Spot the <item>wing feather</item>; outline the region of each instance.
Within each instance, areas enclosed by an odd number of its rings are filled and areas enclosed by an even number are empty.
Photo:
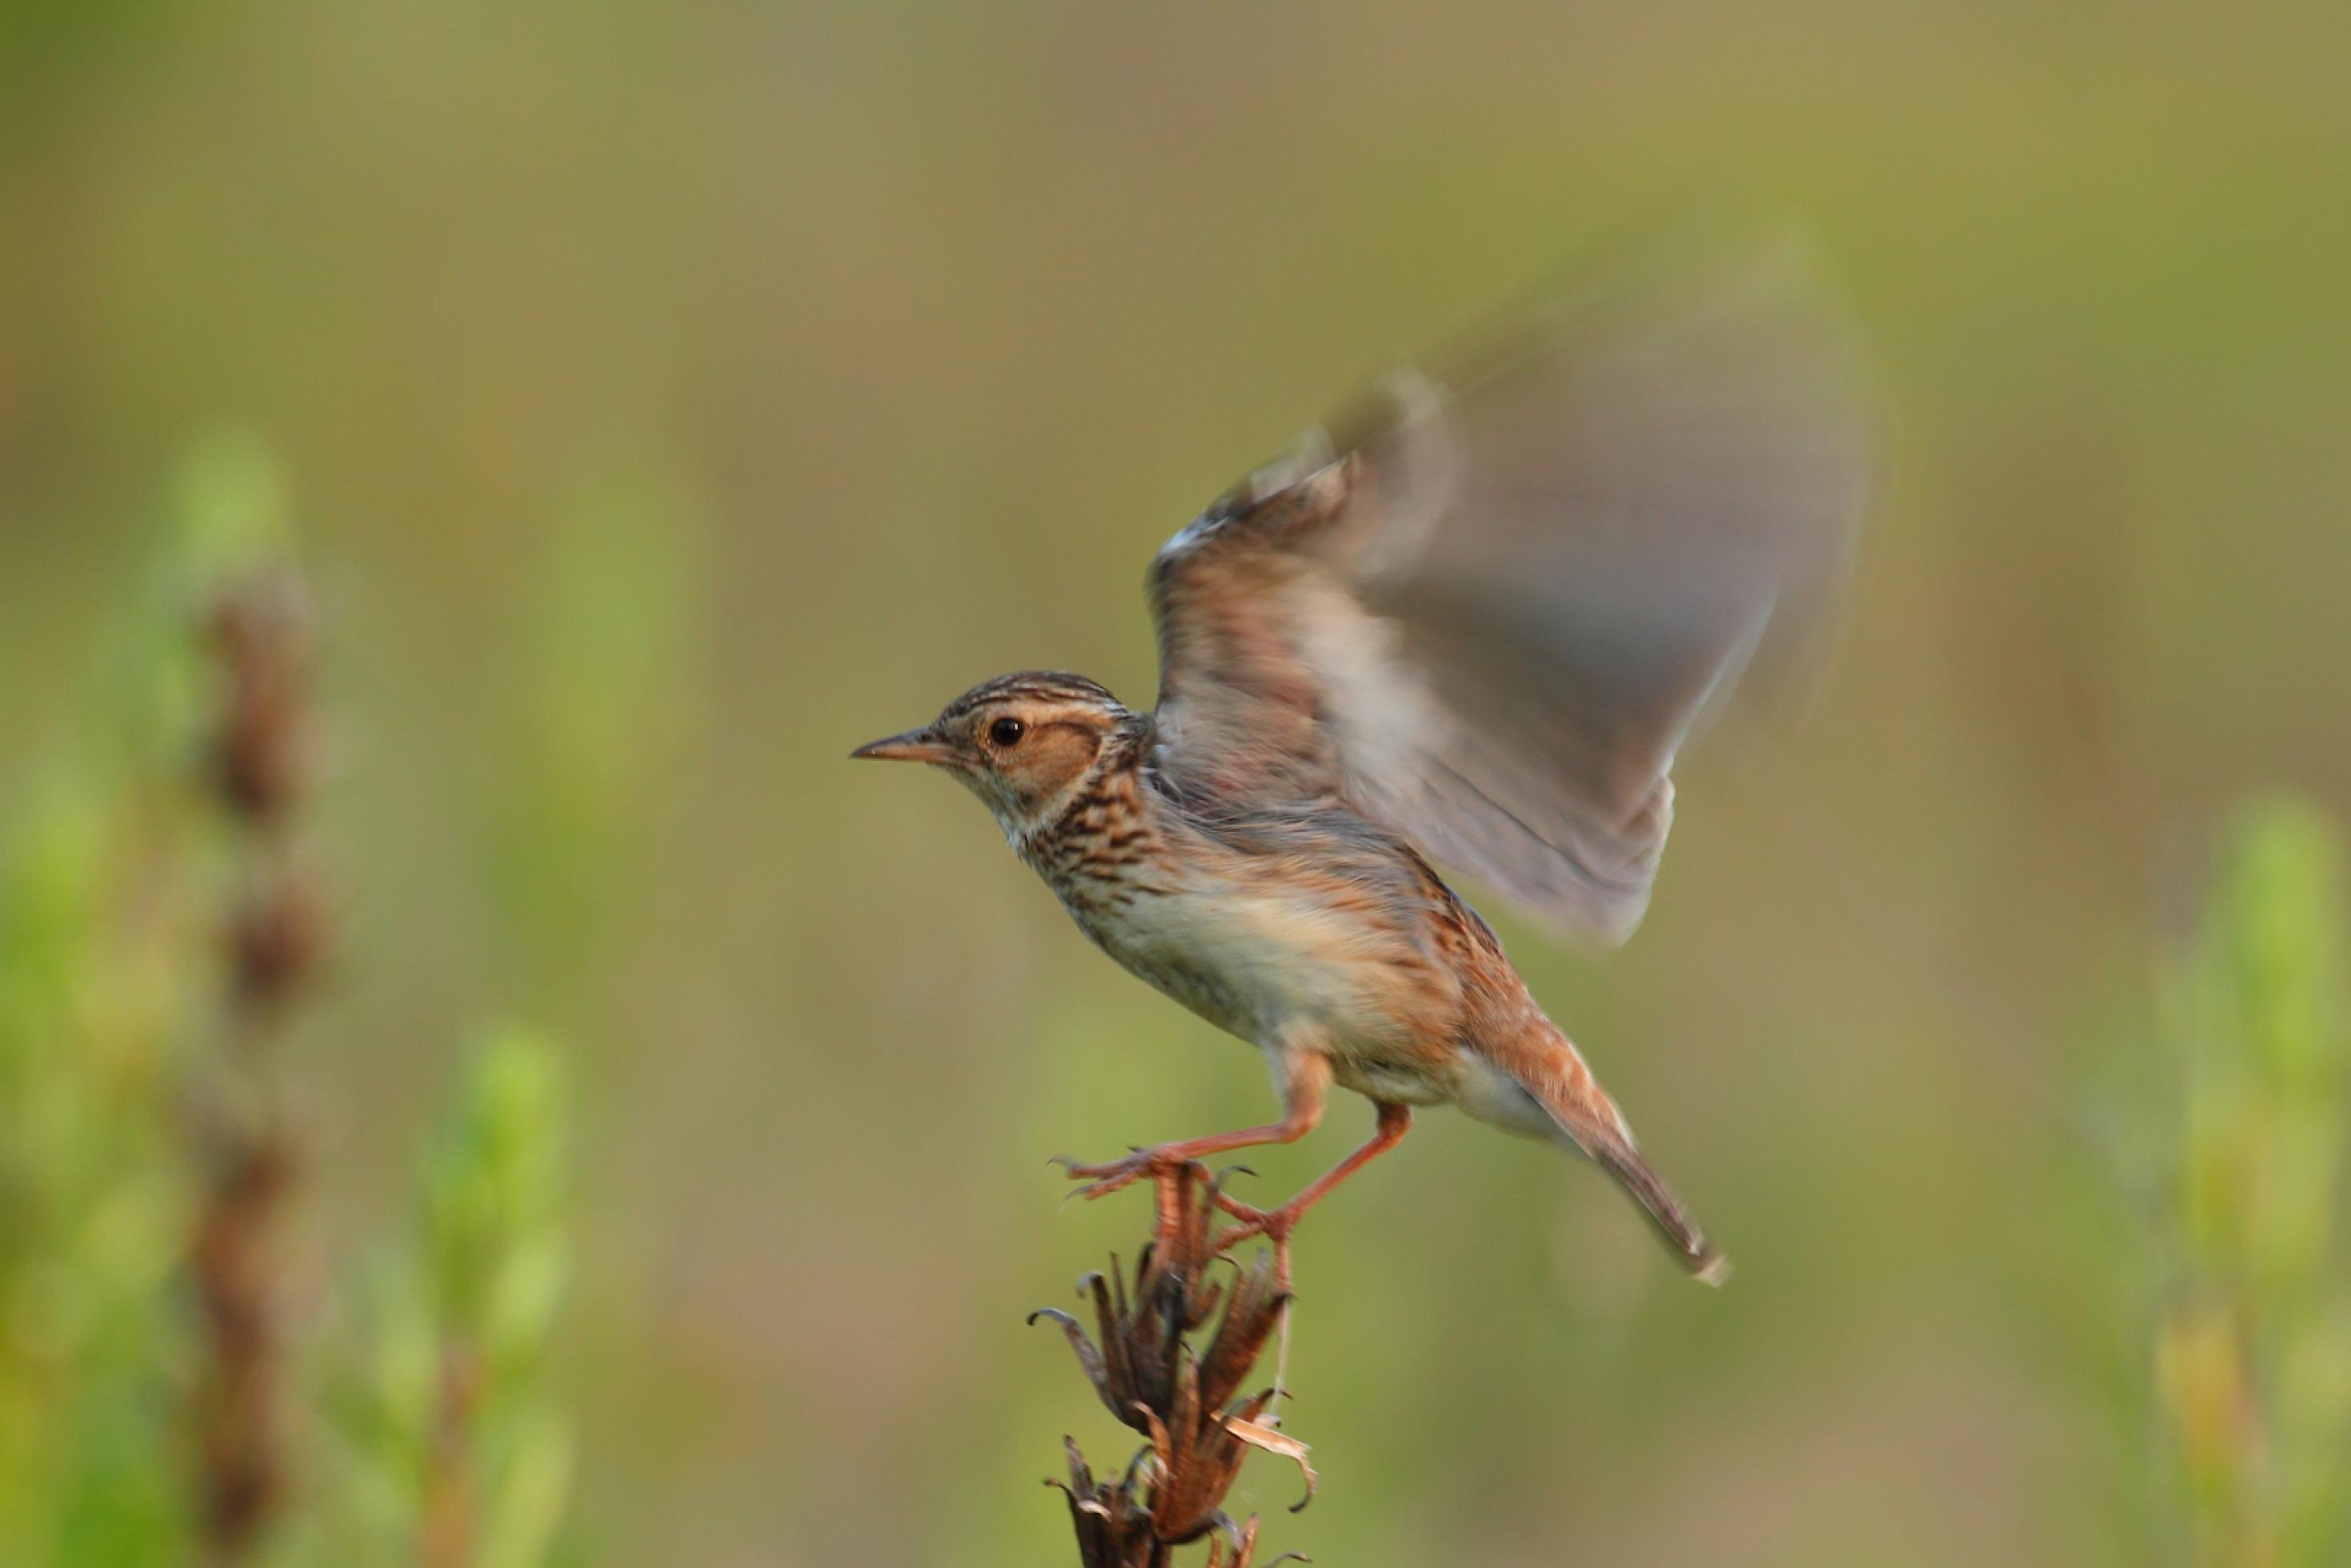
[[[1819,628],[1862,516],[1865,421],[1848,336],[1799,245],[1786,241],[1598,288],[1524,316],[1453,364],[1393,377],[1346,418],[1308,434],[1169,541],[1150,579],[1161,645],[1160,776],[1204,812],[1332,795],[1559,925],[1613,940],[1638,923],[1671,821],[1675,755],[1736,688],[1784,689]]]

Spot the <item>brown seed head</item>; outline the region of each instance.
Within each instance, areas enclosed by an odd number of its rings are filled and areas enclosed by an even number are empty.
[[[1165,1549],[1217,1532],[1236,1554],[1213,1560],[1245,1568],[1254,1552],[1255,1521],[1238,1528],[1220,1508],[1251,1446],[1275,1448],[1302,1460],[1303,1447],[1282,1439],[1260,1423],[1274,1391],[1242,1395],[1239,1387],[1280,1323],[1290,1294],[1276,1284],[1272,1259],[1262,1253],[1227,1287],[1207,1278],[1217,1257],[1210,1233],[1215,1210],[1212,1189],[1188,1167],[1168,1179],[1169,1221],[1142,1256],[1131,1283],[1116,1267],[1080,1282],[1092,1302],[1098,1336],[1091,1339],[1074,1316],[1049,1308],[1031,1314],[1059,1324],[1106,1409],[1149,1440],[1121,1478],[1097,1480],[1072,1442],[1068,1445],[1070,1477],[1066,1490],[1086,1568],[1138,1568],[1165,1562]],[[1217,1324],[1204,1352],[1190,1342],[1214,1317]]]

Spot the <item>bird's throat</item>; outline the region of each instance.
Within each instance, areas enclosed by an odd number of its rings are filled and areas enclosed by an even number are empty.
[[[1015,843],[1020,854],[1072,908],[1095,909],[1120,904],[1150,890],[1165,877],[1155,874],[1166,853],[1142,773],[1139,749],[1123,746],[1106,751],[1101,762],[1071,789],[1050,818]]]

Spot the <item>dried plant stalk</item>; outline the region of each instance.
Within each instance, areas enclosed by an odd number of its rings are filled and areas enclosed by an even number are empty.
[[[1029,1320],[1050,1319],[1062,1327],[1088,1379],[1112,1415],[1148,1440],[1117,1477],[1096,1477],[1073,1439],[1065,1438],[1069,1480],[1048,1481],[1066,1493],[1084,1568],[1165,1568],[1176,1548],[1210,1535],[1208,1568],[1251,1568],[1259,1521],[1236,1524],[1220,1506],[1252,1447],[1297,1461],[1305,1477],[1306,1493],[1292,1512],[1311,1500],[1316,1481],[1304,1447],[1265,1418],[1276,1390],[1242,1394],[1241,1388],[1291,1300],[1270,1253],[1261,1252],[1223,1284],[1209,1277],[1222,1259],[1211,1237],[1218,1194],[1197,1166],[1188,1166],[1158,1179],[1157,1232],[1140,1256],[1131,1282],[1113,1260],[1109,1273],[1086,1275],[1079,1288],[1093,1305],[1094,1337],[1069,1313],[1042,1308]],[[1214,1317],[1205,1350],[1195,1345]]]
[[[211,738],[212,791],[229,830],[240,890],[229,918],[225,961],[230,997],[224,1047],[195,1085],[202,1189],[190,1262],[204,1329],[204,1362],[198,1393],[197,1476],[205,1552],[217,1563],[253,1557],[286,1493],[278,1231],[297,1164],[261,1061],[289,1002],[317,964],[325,934],[320,901],[294,862],[290,828],[304,781],[308,620],[299,586],[288,573],[270,571],[250,574],[219,592],[206,627],[221,678],[221,704]]]

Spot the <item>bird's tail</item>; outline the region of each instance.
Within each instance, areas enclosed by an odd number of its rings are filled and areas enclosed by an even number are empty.
[[[1719,1287],[1731,1272],[1729,1259],[1713,1247],[1665,1183],[1626,1139],[1620,1147],[1586,1150],[1641,1207],[1646,1218],[1685,1269],[1704,1284]]]
[[[1540,1025],[1509,1047],[1489,1054],[1541,1107],[1564,1139],[1607,1171],[1637,1205],[1680,1264],[1701,1282],[1719,1287],[1730,1274],[1729,1260],[1714,1248],[1662,1179],[1641,1156],[1624,1116],[1565,1034],[1538,1014]]]

